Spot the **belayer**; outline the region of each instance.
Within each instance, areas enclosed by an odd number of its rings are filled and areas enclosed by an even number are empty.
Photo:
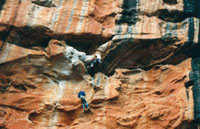
[[[85,106],[89,111],[89,107],[85,98],[86,95],[84,91],[80,91],[78,94],[78,98],[82,99],[81,100],[84,112],[85,112]]]

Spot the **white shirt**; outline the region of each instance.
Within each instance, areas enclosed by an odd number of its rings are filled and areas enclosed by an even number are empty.
[[[101,55],[100,54],[96,54],[96,58],[100,60],[101,60]]]

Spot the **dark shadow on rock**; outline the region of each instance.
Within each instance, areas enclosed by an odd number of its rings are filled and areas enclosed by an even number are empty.
[[[184,0],[184,12],[187,13],[191,14],[191,16],[195,15],[193,16],[200,18],[200,0]]]
[[[1,126],[0,124],[0,129],[8,129],[4,126]]]
[[[55,7],[58,6],[54,4],[52,0],[32,0],[31,2],[40,6],[41,6],[52,8],[50,7]]]
[[[30,26],[18,27],[11,25],[4,24],[0,24],[0,27],[5,28],[0,31],[0,40],[14,44],[24,48],[35,49],[34,47],[46,48],[47,47],[50,40],[53,39],[62,40],[66,41],[67,44],[75,48],[80,51],[86,52],[87,54],[91,54],[95,52],[98,47],[104,43],[112,39],[112,36],[107,38],[106,38],[101,35],[97,35],[88,33],[88,34],[85,33],[81,35],[80,34],[68,33],[57,33],[53,31],[47,27],[43,26]]]
[[[157,17],[165,21],[170,22],[177,23],[182,21],[189,17],[195,16],[194,14],[186,13],[181,11],[175,10],[169,12],[169,10],[165,9],[161,9],[161,10],[156,11],[158,12],[154,12],[159,16]]]
[[[4,5],[6,1],[7,0],[0,0],[0,12],[2,10]]]
[[[124,23],[135,24],[137,22],[138,18],[137,19],[138,13],[138,9],[137,7],[139,0],[124,0],[122,7],[123,8],[122,15],[120,19],[116,21],[117,24]]]
[[[200,18],[200,0],[184,0],[184,10],[180,11],[182,10],[173,9],[175,10],[161,9],[160,9],[152,13],[144,12],[142,13],[146,14],[146,15],[151,17],[152,16],[157,16],[159,19],[169,22],[177,23],[182,21],[188,18],[197,17],[195,18]],[[170,5],[177,4],[177,0],[163,0],[165,4],[166,3]]]
[[[190,122],[186,121],[183,121],[179,126],[174,129],[198,129],[199,124],[198,123],[194,121]]]
[[[194,106],[194,121],[196,122],[200,122],[200,31],[198,35],[199,40],[198,38],[198,43],[189,51],[187,53],[188,56],[192,57],[192,63],[191,61],[192,67],[192,69],[189,75],[190,81],[193,82],[193,90],[192,88],[193,92]],[[190,6],[191,2],[193,2],[193,5],[195,1],[193,0],[194,1],[190,1],[188,5],[188,9]],[[195,33],[192,33],[190,38],[194,39],[193,38],[193,34]],[[189,30],[191,31],[190,33],[194,31],[195,30]],[[194,28],[194,27],[190,25],[192,28],[190,29]],[[189,10],[192,11],[192,8]],[[186,1],[188,0],[184,0]],[[197,1],[199,0],[195,0]],[[199,27],[200,29],[200,26]]]
[[[200,57],[196,57],[192,59],[192,70],[189,75],[190,79],[190,80],[194,82],[193,89],[191,90],[193,90],[194,106],[194,120],[196,121],[200,121]]]
[[[163,2],[170,5],[174,5],[177,4],[177,0],[163,0]]]
[[[51,38],[52,37],[50,37],[53,32],[48,28],[43,26],[34,26],[32,27],[28,26],[20,27],[16,27],[11,25],[1,24],[0,26],[5,28],[4,30],[0,31],[0,40],[5,41],[10,43],[15,44],[22,47],[29,48],[36,46],[47,47],[48,43]]]
[[[192,46],[190,44],[185,47],[181,46],[177,46],[177,48],[172,48],[171,46],[175,44],[179,39],[170,35],[169,35],[156,39],[147,40],[143,39],[136,39],[132,40],[124,39],[123,40],[114,42],[110,47],[110,51],[109,52],[104,58],[102,65],[102,72],[108,75],[112,75],[114,72],[116,68],[121,68],[134,69],[141,68],[146,70],[151,69],[154,65],[165,64],[177,64],[188,58],[188,56],[184,54],[187,49],[189,51]],[[182,56],[180,59],[179,55]],[[170,53],[174,52],[172,55]],[[156,62],[158,63],[153,63]]]

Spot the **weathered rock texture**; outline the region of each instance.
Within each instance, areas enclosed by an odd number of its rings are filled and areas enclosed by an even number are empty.
[[[199,78],[200,74],[200,44],[200,0],[0,0],[0,129],[105,129],[197,129],[198,123],[200,119],[200,82]],[[91,77],[87,67],[95,57],[96,52],[102,55],[102,64],[95,69],[95,76]],[[86,100],[88,101],[91,111],[84,113],[77,95],[80,90],[86,91]]]

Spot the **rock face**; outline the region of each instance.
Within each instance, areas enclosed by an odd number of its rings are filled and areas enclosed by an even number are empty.
[[[200,85],[199,81],[200,57],[200,0],[90,0],[0,0],[0,129],[103,129],[197,129],[200,118]],[[79,99],[77,95],[80,90],[85,91],[90,110],[84,113]],[[102,58],[102,63],[91,72],[88,68],[98,52]]]

